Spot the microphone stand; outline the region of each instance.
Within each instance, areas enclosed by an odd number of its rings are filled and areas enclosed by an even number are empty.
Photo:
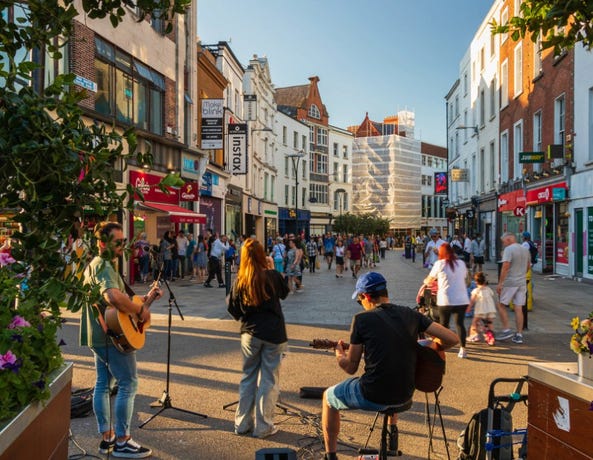
[[[168,282],[164,277],[164,283],[169,293],[168,308],[168,333],[167,354],[166,377],[166,387],[160,399],[150,405],[153,407],[160,407],[160,409],[146,420],[139,425],[139,428],[143,428],[147,424],[167,409],[171,409],[205,418],[207,418],[207,415],[176,407],[172,405],[171,398],[169,393],[170,381],[170,367],[171,345],[172,309],[173,305],[176,307],[179,317],[184,320],[183,316]]]

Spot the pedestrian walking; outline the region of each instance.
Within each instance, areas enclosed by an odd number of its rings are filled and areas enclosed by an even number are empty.
[[[288,243],[287,260],[285,274],[287,278],[288,285],[290,292],[297,292],[301,290],[301,285],[299,281],[299,277],[301,273],[300,263],[302,258],[302,250],[297,247],[296,240],[293,238],[289,238]]]
[[[431,271],[424,281],[424,284],[428,285],[435,280],[438,282],[437,300],[437,304],[439,316],[439,323],[448,328],[449,326],[451,315],[455,315],[457,333],[459,337],[461,346],[458,355],[459,358],[466,358],[467,354],[466,349],[466,329],[464,323],[465,314],[469,301],[466,284],[467,268],[464,262],[458,259],[449,243],[442,243],[439,248],[439,259],[435,262]]]
[[[242,377],[239,386],[239,399],[235,417],[234,430],[236,434],[264,438],[274,435],[279,430],[274,424],[274,414],[280,391],[279,378],[280,366],[283,355],[287,348],[287,333],[280,300],[285,299],[289,291],[284,278],[275,269],[269,269],[266,254],[262,245],[256,239],[248,238],[243,244],[241,250],[241,261],[236,279],[227,298],[228,311],[232,317],[241,322],[241,351],[243,355]]]
[[[526,301],[526,276],[531,267],[529,250],[517,243],[515,234],[506,231],[501,237],[504,247],[501,261],[502,265],[497,290],[499,297],[499,314],[503,326],[503,330],[497,338],[499,340],[506,340],[512,337],[513,342],[519,344],[523,344],[523,307]],[[507,309],[512,301],[515,315],[516,331],[514,334],[509,327],[509,322]]]

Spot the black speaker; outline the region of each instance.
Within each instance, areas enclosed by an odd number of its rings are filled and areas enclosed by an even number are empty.
[[[265,448],[257,451],[256,454],[256,460],[297,460],[296,452],[292,449],[288,448]]]

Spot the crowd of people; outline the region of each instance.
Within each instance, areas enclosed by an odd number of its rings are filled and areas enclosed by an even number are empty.
[[[188,277],[211,287],[215,278],[219,287],[227,287],[222,277],[222,264],[236,266],[237,273],[226,297],[228,312],[240,323],[241,347],[243,361],[238,404],[235,416],[235,434],[264,438],[275,434],[274,409],[278,400],[280,366],[288,341],[281,300],[303,289],[303,271],[334,270],[336,278],[342,278],[348,270],[357,283],[352,298],[364,308],[352,321],[349,345],[340,340],[334,347],[338,366],[349,374],[355,374],[364,355],[365,372],[328,388],[323,394],[322,421],[326,459],[336,459],[336,442],[339,431],[340,411],[351,409],[379,411],[409,406],[414,390],[415,349],[411,345],[420,334],[428,334],[442,351],[460,344],[458,357],[467,358],[466,343],[484,339],[490,346],[497,340],[513,339],[514,343],[523,343],[523,308],[525,304],[526,274],[532,265],[528,244],[519,245],[514,234],[506,232],[501,238],[503,246],[501,273],[497,289],[498,303],[481,269],[485,249],[480,238],[458,237],[445,242],[434,228],[423,243],[424,264],[429,271],[422,284],[433,294],[434,309],[430,315],[391,303],[385,276],[372,270],[382,261],[391,243],[376,235],[327,235],[306,237],[287,233],[263,243],[254,238],[239,238],[234,242],[208,229],[203,236],[166,231],[158,245],[151,245],[142,232],[132,244],[140,282],[147,282],[150,276],[162,276],[169,280]],[[151,455],[151,450],[133,441],[130,431],[130,422],[137,386],[135,354],[123,352],[111,343],[109,332],[92,311],[102,306],[87,306],[83,311],[80,343],[90,347],[95,358],[96,378],[94,409],[101,438],[98,451],[122,458],[143,458]],[[84,283],[99,284],[105,304],[138,318],[139,323],[150,321],[149,303],[163,293],[154,285],[139,306],[127,297],[126,286],[112,263],[123,254],[126,243],[121,225],[114,223],[102,223],[95,234],[100,253],[85,268]],[[113,419],[107,414],[106,403],[112,378],[119,384]],[[389,424],[390,446],[397,437],[397,417],[394,413]],[[510,330],[507,309],[511,303],[515,306],[516,332]],[[504,328],[495,340],[492,324],[497,312]],[[474,314],[469,335],[464,323],[466,312]],[[451,317],[455,318],[456,334],[449,329]],[[389,349],[398,349],[398,354],[388,353]]]

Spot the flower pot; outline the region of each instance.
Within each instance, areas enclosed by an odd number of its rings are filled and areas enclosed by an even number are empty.
[[[56,459],[66,459],[68,455],[68,433],[70,422],[72,363],[65,363],[61,368],[55,371],[49,385],[51,393],[50,398],[44,403],[32,403],[25,407],[17,416],[0,426],[0,460],[33,458]]]
[[[578,375],[583,378],[593,380],[593,358],[587,353],[578,353]]]

